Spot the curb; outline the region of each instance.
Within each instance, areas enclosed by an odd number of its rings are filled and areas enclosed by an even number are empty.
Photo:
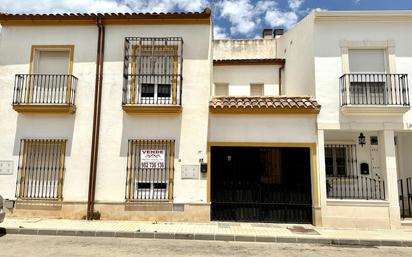
[[[35,229],[27,228],[6,228],[1,232],[4,234],[38,235],[59,236],[99,237],[135,238],[181,240],[216,241],[251,242],[280,243],[298,243],[311,244],[334,245],[368,246],[385,246],[408,247],[412,247],[412,240],[387,240],[369,239],[329,238],[304,236],[294,236],[290,237],[282,236],[266,236],[244,235],[222,234],[213,234],[201,233],[197,234],[193,233],[176,233],[154,232],[139,232],[117,231],[108,231],[98,230],[94,231],[72,230]]]

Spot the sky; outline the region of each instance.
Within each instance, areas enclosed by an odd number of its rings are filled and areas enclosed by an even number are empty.
[[[186,12],[202,11],[206,6],[212,9],[214,28],[214,35],[216,39],[229,38],[253,38],[260,37],[261,33],[264,28],[281,28],[288,29],[308,14],[312,9],[319,8],[326,10],[383,10],[387,9],[396,10],[412,10],[412,0],[0,0],[0,12],[15,13],[66,13],[127,12],[169,12],[173,11]]]

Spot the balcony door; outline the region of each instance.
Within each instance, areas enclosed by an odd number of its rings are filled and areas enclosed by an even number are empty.
[[[385,75],[388,69],[386,54],[385,49],[349,49],[349,67],[351,75],[349,77],[350,88],[349,92],[350,104],[385,104],[387,99],[387,94],[386,90],[390,81],[389,77]]]
[[[37,49],[34,51],[32,73],[30,81],[32,91],[30,96],[33,100],[35,102],[47,103],[47,101],[57,99],[59,102],[64,103],[67,96],[67,91],[70,81],[68,77],[70,65],[70,49]]]
[[[133,47],[133,55],[135,56],[132,60],[132,73],[138,75],[133,78],[132,84],[137,84],[140,90],[140,94],[138,94],[138,102],[144,104],[176,104],[176,88],[178,64],[177,59],[177,47],[164,45],[137,45]]]
[[[63,74],[67,75],[69,73],[70,55],[69,50],[36,50],[36,57],[34,65],[34,73],[39,74]]]

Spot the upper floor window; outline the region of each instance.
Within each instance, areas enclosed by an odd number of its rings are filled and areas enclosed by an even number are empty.
[[[182,38],[177,37],[167,38],[150,38],[128,37],[125,40],[124,81],[125,79],[124,87],[123,104],[146,104],[175,105],[181,103],[182,61],[183,42]]]
[[[386,51],[383,49],[349,49],[349,69],[351,73],[386,73],[387,68],[385,54]]]
[[[33,45],[31,51],[30,62],[30,66],[28,74],[16,74],[16,78],[14,86],[13,105],[16,111],[39,111],[41,109],[50,111],[51,105],[55,106],[54,111],[65,112],[75,112],[75,93],[77,82],[77,78],[72,75],[74,56],[74,45]],[[23,105],[35,104],[41,106],[35,110],[28,106]]]
[[[34,48],[34,52],[32,58],[33,58],[32,63],[32,68],[31,73],[38,74],[71,74],[70,67],[70,49],[60,48]]]
[[[348,112],[360,110],[357,108],[351,108],[350,106],[359,105],[375,105],[386,105],[409,106],[408,74],[396,74],[396,69],[395,42],[391,40],[383,41],[370,41],[366,40],[358,41],[350,41],[342,40],[340,43],[342,54],[342,64],[343,74],[340,78],[339,84],[340,88],[340,100],[341,106],[349,106],[341,110],[350,113]],[[404,108],[399,112],[404,112],[408,109]]]
[[[264,85],[262,84],[250,84],[250,96],[263,96],[264,94]]]
[[[227,83],[215,83],[215,87],[214,94],[216,96],[228,96],[229,94],[229,84]]]

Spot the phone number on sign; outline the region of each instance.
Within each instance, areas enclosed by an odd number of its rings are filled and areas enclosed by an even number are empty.
[[[165,168],[165,166],[164,162],[142,162],[141,164],[141,168],[149,168],[156,169]]]

